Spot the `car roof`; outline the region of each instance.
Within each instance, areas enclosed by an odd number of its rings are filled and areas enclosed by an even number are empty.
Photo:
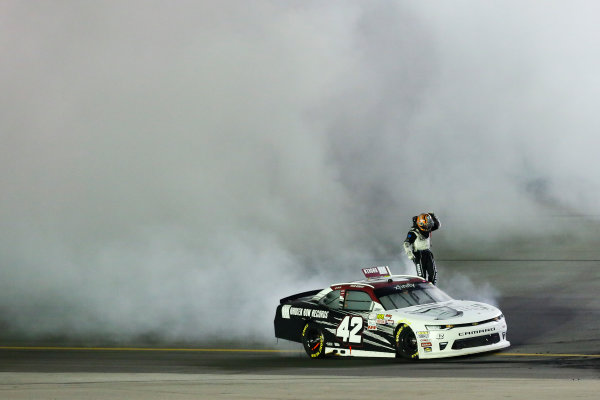
[[[353,287],[357,288],[364,287],[369,287],[373,289],[377,289],[390,286],[394,286],[400,284],[413,283],[417,283],[428,282],[422,278],[417,276],[407,275],[394,275],[390,276],[372,279],[365,279],[351,282],[343,283],[337,283],[330,286],[333,290],[334,287]]]

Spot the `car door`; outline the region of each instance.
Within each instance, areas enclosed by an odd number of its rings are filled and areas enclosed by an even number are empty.
[[[375,306],[374,302],[367,291],[356,289],[349,289],[345,291],[342,305],[341,314],[341,318],[335,332],[336,340],[344,347],[351,347],[349,346],[359,347],[363,347],[363,335],[364,331],[367,327],[368,316]]]

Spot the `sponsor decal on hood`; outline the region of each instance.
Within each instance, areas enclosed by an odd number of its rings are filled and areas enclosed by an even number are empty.
[[[447,306],[441,306],[429,305],[414,311],[409,311],[408,313],[416,315],[424,315],[434,317],[435,320],[443,320],[460,317],[463,315],[463,312]]]

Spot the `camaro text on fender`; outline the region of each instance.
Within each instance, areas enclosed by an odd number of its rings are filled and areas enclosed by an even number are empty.
[[[489,328],[487,329],[483,329],[475,331],[466,332],[462,332],[457,335],[459,336],[464,336],[478,334],[489,332],[492,332],[496,330],[496,328]]]

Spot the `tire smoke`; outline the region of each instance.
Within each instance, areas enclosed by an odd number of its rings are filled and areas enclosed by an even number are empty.
[[[598,215],[598,156],[600,119],[594,105],[600,90],[600,54],[594,41],[600,32],[598,5],[560,2],[491,4],[472,1],[439,4],[377,1],[227,2],[70,2],[37,3],[6,1],[0,5],[0,45],[3,51],[0,118],[0,222],[0,321],[7,332],[26,338],[57,336],[123,341],[145,336],[170,341],[261,340],[272,337],[273,314],[278,298],[338,281],[360,279],[360,267],[389,264],[394,272],[411,271],[401,247],[413,214],[434,210],[445,225],[435,236],[435,258],[503,250],[523,241],[551,215]],[[499,295],[493,287],[473,287],[468,278],[454,277],[461,290],[491,302]],[[561,223],[543,234],[559,234],[564,227]]]

